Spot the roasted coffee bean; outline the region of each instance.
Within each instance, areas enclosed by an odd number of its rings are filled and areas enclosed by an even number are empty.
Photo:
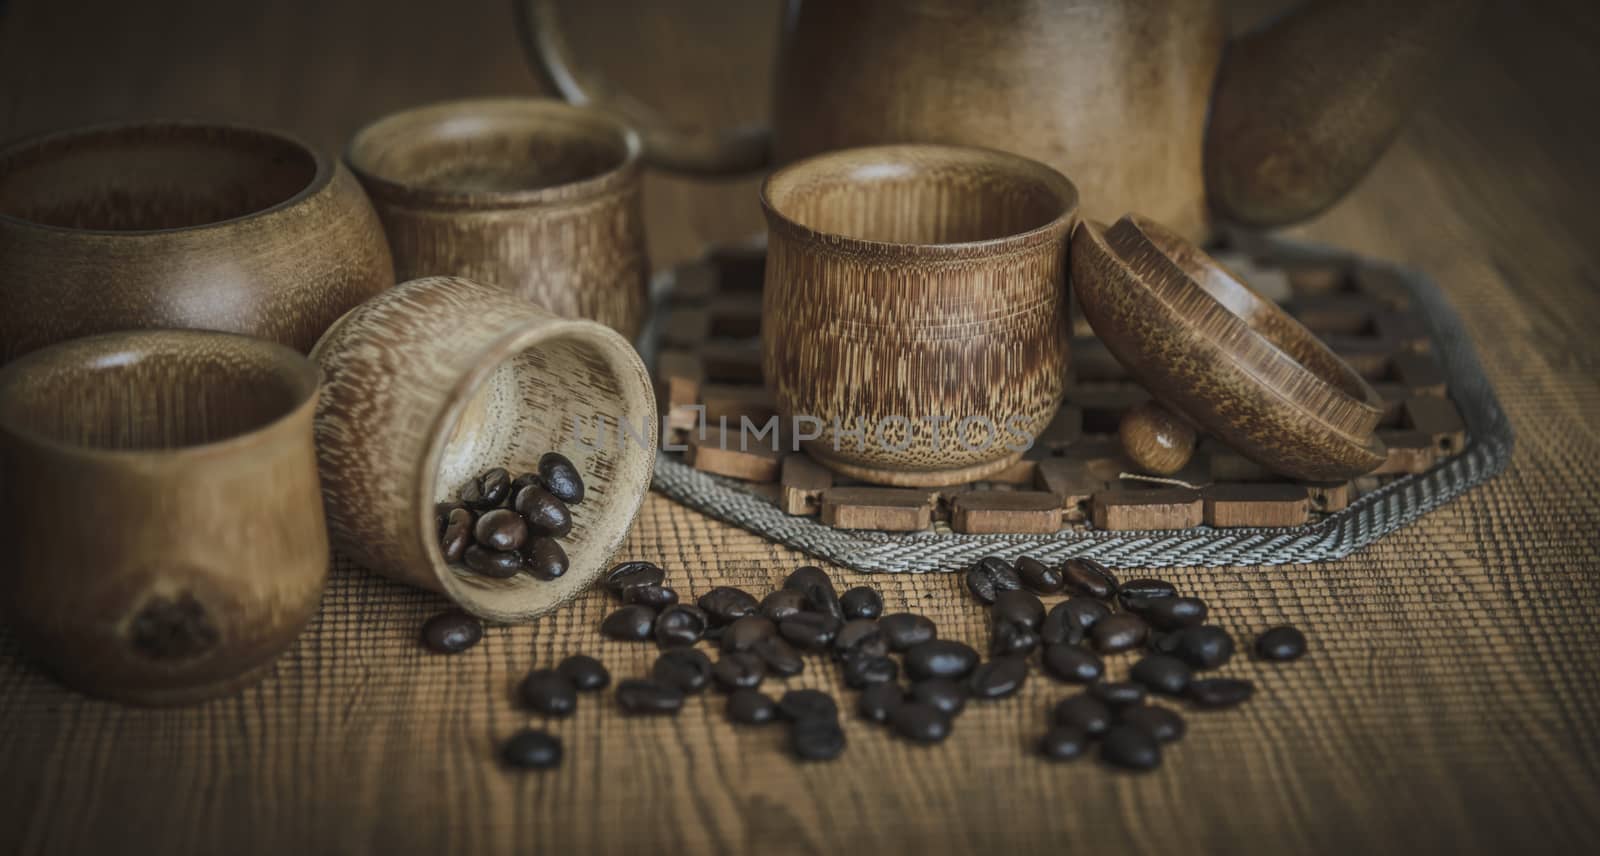
[[[784,639],[777,636],[757,640],[749,652],[761,658],[765,664],[769,673],[782,677],[793,676],[803,671],[804,663],[800,653]]]
[[[772,698],[756,689],[744,688],[732,691],[728,697],[726,707],[727,718],[734,723],[743,724],[764,724],[776,721],[778,714],[777,704]]]
[[[556,669],[545,668],[531,671],[520,684],[519,693],[523,704],[532,711],[546,716],[557,717],[567,717],[575,710],[577,702],[577,690],[574,684]]]
[[[1192,670],[1185,662],[1174,656],[1162,654],[1153,654],[1140,660],[1130,671],[1131,679],[1143,685],[1151,692],[1174,696],[1183,694],[1192,678]]]
[[[1088,690],[1092,695],[1114,709],[1143,704],[1148,690],[1141,684],[1129,681],[1123,682],[1110,682],[1102,681],[1091,685]]]
[[[968,683],[969,690],[974,697],[986,700],[1003,698],[1012,695],[1022,687],[1026,680],[1028,672],[1027,660],[1018,656],[1000,656],[981,664],[973,671]]]
[[[1104,673],[1104,666],[1102,660],[1092,652],[1076,645],[1061,643],[1046,647],[1042,657],[1043,665],[1046,671],[1059,680],[1077,683],[1090,683],[1099,679]]]
[[[651,671],[651,678],[658,683],[673,687],[685,693],[697,693],[703,691],[710,682],[713,667],[708,657],[701,651],[691,648],[677,648],[663,652],[656,660]]]
[[[1002,617],[996,617],[991,621],[990,656],[1026,656],[1039,646],[1039,635],[1027,627]]]
[[[1152,599],[1166,597],[1173,597],[1177,595],[1177,589],[1172,583],[1157,579],[1137,579],[1127,581],[1121,584],[1118,591],[1118,602],[1126,608],[1128,602],[1137,599]]]
[[[536,533],[548,536],[559,537],[569,534],[572,526],[572,516],[566,504],[540,485],[528,485],[514,495],[512,508],[526,520],[528,526]]]
[[[842,624],[846,619],[836,591],[831,580],[824,571],[814,566],[802,566],[788,576],[783,585],[784,590],[799,591],[804,599],[803,604],[805,609],[826,614]]]
[[[904,702],[904,694],[897,682],[886,682],[867,687],[858,698],[857,711],[861,718],[874,722],[883,723],[888,721],[893,710]]]
[[[785,619],[804,611],[805,603],[805,595],[797,590],[781,589],[771,593],[764,598],[761,604],[761,611],[764,616],[775,622],[780,622]]]
[[[1091,737],[1103,734],[1110,728],[1113,719],[1111,709],[1099,700],[1088,694],[1078,694],[1062,700],[1053,711],[1052,720],[1056,725],[1077,727]]]
[[[1189,699],[1198,707],[1213,709],[1232,707],[1247,701],[1254,694],[1254,685],[1250,680],[1227,678],[1205,678],[1192,680],[1187,691]]]
[[[622,599],[623,603],[640,604],[660,609],[678,603],[679,599],[677,593],[672,588],[660,585],[640,585],[629,587],[623,590]]]
[[[786,692],[779,701],[780,712],[789,720],[797,722],[812,719],[836,719],[838,715],[837,704],[831,696],[821,691],[812,689],[797,689]]]
[[[858,586],[847,591],[839,598],[846,620],[863,619],[875,619],[881,616],[883,611],[883,604],[881,596],[875,589],[865,586]]]
[[[841,659],[857,656],[882,656],[888,653],[888,644],[875,621],[868,619],[856,619],[845,623],[834,638],[833,645],[835,656]]]
[[[433,616],[422,627],[422,638],[426,647],[436,653],[449,654],[459,653],[476,645],[483,637],[484,629],[480,620],[460,610],[451,609]]]
[[[1131,598],[1126,605],[1127,610],[1138,615],[1154,628],[1169,631],[1202,624],[1206,619],[1208,610],[1205,602],[1197,598],[1173,596],[1154,598]]]
[[[779,623],[779,631],[783,638],[805,651],[822,652],[829,649],[840,628],[839,624],[833,617],[820,613],[804,612],[785,619]]]
[[[823,761],[835,759],[843,752],[846,746],[846,740],[843,730],[835,719],[806,719],[793,723],[790,727],[790,749],[797,759],[809,761]]]
[[[1090,632],[1092,638],[1097,648],[1103,653],[1117,653],[1134,649],[1143,643],[1148,633],[1148,626],[1137,616],[1125,613],[1119,613],[1108,617],[1098,622]]]
[[[1111,765],[1130,770],[1150,770],[1160,765],[1160,745],[1149,732],[1135,725],[1118,725],[1109,729],[1101,739],[1100,756],[1102,760]]]
[[[1076,645],[1082,642],[1086,635],[1086,631],[1079,622],[1079,617],[1074,611],[1066,609],[1065,601],[1050,610],[1041,626],[1039,633],[1043,645],[1067,644]]]
[[[720,649],[726,652],[738,652],[751,650],[760,640],[775,637],[777,633],[777,626],[774,622],[762,615],[749,615],[736,620],[726,628],[720,641]]]
[[[853,689],[860,689],[877,684],[896,681],[900,669],[894,660],[884,655],[857,654],[844,658],[842,670],[844,684]]]
[[[1234,643],[1232,637],[1223,629],[1209,624],[1185,629],[1179,632],[1175,651],[1178,656],[1195,669],[1204,670],[1219,668],[1230,660],[1234,652]]]
[[[538,485],[542,487],[543,483],[539,476],[535,473],[525,472],[511,480],[509,494],[514,499],[519,494],[522,489],[531,485]]]
[[[953,640],[940,640],[936,639],[914,646],[905,653],[905,668],[913,680],[924,680],[930,678],[944,678],[959,679],[969,674],[979,661],[978,653],[966,644]]]
[[[1068,560],[1063,567],[1063,574],[1068,589],[1075,593],[1103,600],[1110,599],[1118,592],[1119,582],[1112,571],[1094,560],[1082,558]]]
[[[1148,649],[1155,653],[1167,655],[1176,656],[1178,645],[1181,639],[1182,629],[1163,633],[1154,631],[1150,633],[1147,642]]]
[[[603,620],[600,628],[603,635],[615,639],[626,641],[642,641],[651,638],[657,614],[653,608],[638,604],[624,606],[614,611]]]
[[[561,577],[569,568],[569,559],[565,551],[554,538],[539,536],[531,539],[524,548],[522,555],[529,573],[542,580],[551,580]]]
[[[1051,611],[1060,610],[1069,624],[1074,624],[1087,634],[1101,621],[1111,615],[1111,611],[1104,603],[1088,597],[1074,596],[1056,605]]]
[[[1061,592],[1065,586],[1065,581],[1061,571],[1030,557],[1022,557],[1017,560],[1015,568],[1026,589],[1036,594],[1055,594]]]
[[[585,490],[584,483],[577,469],[569,459],[557,452],[550,452],[543,455],[539,462],[539,476],[545,487],[550,493],[565,503],[574,505],[582,503]]]
[[[497,508],[488,511],[478,518],[474,527],[475,542],[490,549],[505,552],[517,550],[525,543],[529,535],[529,527],[522,517],[510,509]]]
[[[464,563],[467,568],[477,574],[493,578],[509,578],[522,571],[524,567],[522,555],[516,552],[502,552],[476,544],[467,547],[464,554]]]
[[[647,561],[628,561],[614,566],[607,574],[604,580],[604,587],[616,598],[623,599],[627,589],[638,586],[661,586],[664,580],[664,571],[659,567]]]
[[[897,705],[888,712],[889,720],[896,732],[902,737],[915,742],[929,744],[941,742],[949,735],[951,728],[951,721],[948,715],[934,706],[925,702],[907,701]]]
[[[764,661],[755,654],[746,652],[723,653],[711,671],[719,687],[725,690],[756,687],[763,681],[766,671]]]
[[[910,688],[909,697],[913,701],[929,704],[946,714],[953,717],[963,709],[968,692],[965,684],[954,680],[941,678],[932,678],[914,683]]]
[[[563,757],[562,743],[559,738],[542,730],[526,729],[515,734],[502,745],[501,758],[507,764],[513,767],[525,769],[546,769],[559,766]]]
[[[967,588],[976,600],[986,605],[993,604],[997,592],[990,577],[975,565],[964,573],[964,581]]]
[[[651,680],[639,679],[626,679],[618,683],[616,693],[618,703],[625,714],[659,714],[674,713],[682,707],[685,696],[683,692],[675,687]]]
[[[440,547],[446,562],[456,564],[463,562],[465,550],[472,544],[475,519],[471,511],[463,507],[456,507],[449,512],[440,539]]]
[[[726,586],[717,586],[700,597],[697,602],[715,624],[726,625],[743,617],[756,614],[759,610],[759,602],[752,596],[743,590]]]
[[[692,645],[703,637],[708,622],[705,614],[698,608],[685,604],[674,604],[660,611],[654,623],[654,634],[658,644],[665,648],[670,647],[679,647]]]
[[[458,509],[465,509],[465,505],[457,501],[440,501],[435,504],[435,522],[438,534],[442,536],[449,519],[451,513]]]
[[[1004,618],[1014,623],[1036,630],[1041,626],[1046,614],[1045,608],[1037,596],[1027,591],[1019,590],[998,592],[990,611],[991,615]]]
[[[782,589],[798,591],[804,594],[806,590],[814,586],[825,586],[831,588],[832,584],[831,580],[821,568],[814,566],[801,566],[786,577]]]
[[[937,635],[936,625],[924,616],[911,613],[897,613],[885,616],[878,621],[878,626],[892,651],[903,652],[916,645],[935,639]]]
[[[1160,743],[1174,742],[1182,738],[1186,731],[1186,723],[1180,715],[1168,708],[1151,705],[1137,705],[1119,711],[1117,715],[1119,723],[1142,728]]]
[[[1041,739],[1039,745],[1039,752],[1044,758],[1054,761],[1064,761],[1073,760],[1084,754],[1089,744],[1089,737],[1083,729],[1074,726],[1058,725],[1051,728]]]
[[[975,598],[986,605],[994,603],[998,594],[1003,591],[1017,590],[1022,588],[1022,581],[1016,570],[1005,560],[993,556],[982,559],[966,572],[965,579],[966,586]]]
[[[586,691],[604,688],[610,684],[610,673],[598,659],[585,655],[570,655],[558,665],[557,670],[571,682],[578,691]]]
[[[492,468],[468,483],[462,490],[460,496],[461,502],[469,508],[482,512],[502,506],[510,496],[510,476],[504,468]]]
[[[1306,639],[1300,630],[1290,626],[1279,626],[1268,630],[1259,636],[1256,642],[1257,653],[1263,659],[1273,661],[1290,661],[1300,658],[1306,651]]]

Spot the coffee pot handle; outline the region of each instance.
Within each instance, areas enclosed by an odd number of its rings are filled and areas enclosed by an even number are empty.
[[[639,131],[644,145],[644,160],[651,165],[681,173],[705,175],[729,175],[757,171],[770,164],[770,128],[764,125],[743,125],[725,129],[703,130],[673,128],[654,110],[619,91],[599,75],[579,72],[574,66],[574,56],[560,23],[556,0],[513,0],[519,34],[533,70],[550,88],[575,105],[589,105],[614,112]]]

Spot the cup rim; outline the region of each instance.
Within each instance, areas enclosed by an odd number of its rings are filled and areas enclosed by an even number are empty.
[[[373,196],[390,200],[456,208],[493,209],[560,203],[592,198],[622,188],[638,173],[644,147],[639,132],[611,113],[592,106],[576,105],[552,98],[505,96],[434,101],[387,114],[357,129],[344,150],[343,161]],[[379,174],[372,169],[361,148],[373,138],[411,122],[433,124],[470,118],[485,118],[497,115],[539,118],[560,117],[601,125],[618,135],[624,148],[621,162],[584,178],[542,187],[511,190],[461,190],[427,186]]]
[[[805,241],[823,243],[836,252],[920,259],[936,258],[963,259],[992,256],[1031,248],[1067,235],[1077,220],[1080,201],[1076,185],[1064,174],[1046,164],[1011,152],[985,147],[928,143],[905,143],[847,148],[826,152],[795,161],[770,173],[761,184],[759,199],[771,229]],[[776,186],[806,173],[827,169],[844,160],[859,159],[869,154],[887,162],[913,155],[986,160],[1004,165],[1020,173],[1029,173],[1055,193],[1063,209],[1047,222],[1028,230],[993,238],[960,242],[924,243],[876,241],[813,228],[802,224],[780,210],[771,197]]]
[[[22,156],[30,150],[90,137],[134,131],[145,133],[155,130],[213,131],[270,138],[293,148],[311,159],[314,168],[312,176],[305,186],[290,196],[272,205],[229,218],[191,225],[156,229],[91,229],[43,223],[9,214],[0,209],[0,223],[73,235],[91,235],[113,237],[136,237],[198,232],[229,227],[294,207],[325,189],[332,181],[335,162],[299,138],[283,131],[236,123],[188,119],[155,119],[146,121],[99,123],[47,132],[22,139],[0,148],[0,172],[9,159]]]

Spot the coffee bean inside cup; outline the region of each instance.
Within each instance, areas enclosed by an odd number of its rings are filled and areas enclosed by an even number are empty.
[[[561,577],[569,567],[568,556],[556,539],[570,534],[575,523],[568,504],[576,504],[583,496],[583,481],[568,459],[552,452],[540,460],[541,474],[525,473],[513,480],[505,468],[495,466],[467,482],[458,492],[459,502],[441,502],[435,507],[440,551],[445,561],[482,576],[506,579],[525,571],[537,579],[552,580]]]

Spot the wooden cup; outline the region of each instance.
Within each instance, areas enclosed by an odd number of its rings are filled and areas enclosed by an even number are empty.
[[[1022,457],[1021,446],[1049,424],[1061,400],[1068,365],[1067,240],[1076,219],[1077,191],[1067,178],[1038,162],[988,149],[930,145],[896,145],[846,150],[807,159],[774,172],[763,185],[761,199],[770,229],[762,324],[764,374],[780,411],[801,437],[817,428],[792,421],[803,415],[820,421],[820,437],[804,442],[807,451],[841,473],[869,481],[906,486],[941,486],[975,480],[1004,469]]]
[[[74,687],[98,695],[150,704],[183,703],[225,694],[251,683],[292,643],[318,605],[328,567],[328,542],[320,505],[312,426],[319,375],[311,361],[287,347],[244,336],[202,331],[132,331],[85,338],[40,349],[0,369],[0,535],[13,553],[0,570],[0,610],[26,651]]]
[[[90,334],[136,328],[199,328],[250,334],[308,351],[327,326],[352,306],[394,284],[394,271],[381,225],[356,179],[341,165],[292,138],[274,132],[216,124],[153,122],[73,130],[31,139],[0,151],[0,344],[0,364],[44,345]]]
[[[635,132],[599,111],[536,98],[496,98],[447,102],[413,109],[383,118],[355,134],[345,158],[372,197],[388,234],[400,281],[436,275],[459,276],[503,288],[560,316],[597,320],[633,339],[647,316],[648,267],[641,204],[640,141]]]
[[[505,291],[463,279],[440,277],[410,281],[356,308],[332,327],[313,351],[326,379],[315,422],[324,497],[334,547],[369,569],[409,584],[441,592],[480,618],[506,622],[528,621],[575,597],[600,574],[625,537],[649,487],[657,442],[656,412],[650,381],[638,353],[617,333],[595,322],[558,318]],[[447,564],[440,549],[433,509],[486,469],[503,466],[513,474],[536,470],[540,456],[553,450],[569,457],[587,485],[584,501],[572,507],[573,528],[560,542],[570,559],[570,570],[553,582],[522,575],[493,580]],[[603,437],[595,420],[608,421]]]

